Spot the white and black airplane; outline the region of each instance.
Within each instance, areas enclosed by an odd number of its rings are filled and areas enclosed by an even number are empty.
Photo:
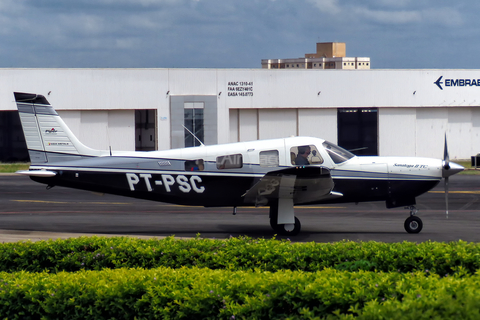
[[[29,170],[16,172],[51,187],[61,186],[176,204],[211,207],[232,206],[234,214],[238,206],[270,206],[270,223],[275,232],[282,234],[297,235],[302,227],[294,212],[294,205],[301,205],[375,201],[385,201],[387,208],[408,207],[411,212],[404,225],[407,232],[416,233],[421,231],[423,223],[416,215],[416,198],[434,187],[445,177],[447,213],[448,209],[448,177],[465,169],[460,165],[450,162],[445,139],[444,159],[402,157],[357,156],[325,140],[311,137],[295,137],[166,150],[162,151],[132,152],[90,149],[77,139],[43,95],[25,93],[14,93],[31,161]]]

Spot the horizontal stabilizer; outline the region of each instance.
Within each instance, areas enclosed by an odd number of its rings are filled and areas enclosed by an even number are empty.
[[[56,175],[57,173],[52,171],[42,170],[19,170],[21,171],[16,171],[16,174],[39,177],[52,177]]]

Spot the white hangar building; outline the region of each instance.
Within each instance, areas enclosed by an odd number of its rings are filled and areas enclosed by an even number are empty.
[[[443,158],[444,135],[447,134],[451,159],[467,159],[480,152],[480,70],[388,70],[238,69],[0,69],[0,161],[22,160],[26,156],[25,145],[19,124],[13,92],[39,93],[45,96],[81,141],[92,148],[120,150],[161,150],[198,144],[183,126],[194,132],[206,144],[214,144],[292,136],[312,136],[324,138],[361,154],[411,156]]]

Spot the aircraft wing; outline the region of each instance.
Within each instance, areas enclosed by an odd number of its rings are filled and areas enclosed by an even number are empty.
[[[301,166],[297,167],[293,167],[267,173],[251,188],[244,194],[245,202],[249,203],[253,203],[257,206],[262,206],[267,204],[269,200],[282,198],[287,199],[293,199],[294,204],[299,204],[312,202],[322,200],[336,198],[343,196],[341,193],[333,192],[334,183],[328,168],[312,166]]]

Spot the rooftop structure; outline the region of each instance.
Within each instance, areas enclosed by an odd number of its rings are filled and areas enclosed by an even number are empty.
[[[366,57],[346,57],[346,44],[337,42],[329,42],[325,43],[317,43],[316,45],[317,53],[307,53],[304,58],[282,59],[262,59],[262,68],[267,69],[370,69],[370,58]]]

